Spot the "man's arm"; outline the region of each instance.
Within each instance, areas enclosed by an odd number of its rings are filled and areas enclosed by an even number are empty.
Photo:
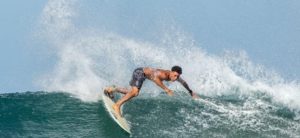
[[[153,80],[155,83],[165,91],[166,91],[168,95],[172,96],[173,94],[172,90],[171,90],[164,85],[160,79],[157,78]]]
[[[191,96],[193,96],[193,92],[189,87],[185,80],[184,80],[180,77],[176,80],[179,82],[187,89],[185,90],[189,90],[188,91]]]

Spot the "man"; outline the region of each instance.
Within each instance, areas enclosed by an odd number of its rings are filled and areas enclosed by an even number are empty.
[[[117,114],[117,117],[121,117],[121,114],[120,109],[121,105],[125,103],[125,102],[138,95],[143,83],[145,79],[151,80],[152,81],[164,90],[169,96],[173,96],[173,91],[166,87],[163,83],[163,81],[173,81],[171,82],[177,81],[181,83],[188,91],[192,98],[199,98],[198,95],[191,90],[188,85],[180,76],[182,73],[182,68],[178,66],[174,66],[171,68],[171,72],[170,70],[156,69],[148,67],[140,68],[135,69],[132,76],[132,80],[130,82],[131,90],[129,90],[125,88],[113,87],[109,87],[105,88],[104,93],[113,98],[113,92],[118,92],[126,95],[124,96],[113,105],[113,108]]]

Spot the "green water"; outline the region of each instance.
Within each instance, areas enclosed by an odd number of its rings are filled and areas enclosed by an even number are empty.
[[[243,98],[238,98],[233,96],[221,97],[203,97],[204,100],[195,101],[190,99],[190,97],[169,97],[165,95],[154,97],[138,97],[127,103],[123,108],[124,117],[131,123],[132,136],[128,134],[119,127],[110,117],[102,104],[102,101],[88,103],[80,100],[66,93],[28,92],[24,93],[0,94],[0,137],[89,137],[105,138],[138,137],[136,138],[145,137],[165,138],[184,137],[250,137],[300,137],[300,121],[296,119],[297,117],[296,111],[293,111],[287,108],[273,103],[267,99]]]

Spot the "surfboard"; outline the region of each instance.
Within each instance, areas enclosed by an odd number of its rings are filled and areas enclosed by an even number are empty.
[[[130,130],[130,126],[126,119],[123,117],[118,118],[114,115],[116,115],[116,113],[113,109],[112,106],[116,103],[113,100],[106,95],[104,94],[102,94],[103,103],[104,103],[106,109],[109,113],[109,114],[114,121],[124,130],[128,133],[131,134]]]

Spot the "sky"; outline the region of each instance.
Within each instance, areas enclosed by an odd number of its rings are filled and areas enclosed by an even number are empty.
[[[81,3],[78,7],[80,9],[81,19],[76,25],[81,26],[105,27],[105,29],[111,30],[121,35],[128,36],[134,38],[150,40],[153,38],[153,34],[148,33],[153,29],[157,29],[155,23],[159,20],[167,20],[175,24],[190,35],[200,44],[201,48],[212,54],[219,54],[226,50],[242,50],[246,51],[249,57],[254,63],[261,64],[280,73],[285,78],[292,80],[299,80],[300,74],[300,1],[295,0],[283,1],[259,0],[244,1],[230,0],[225,1],[219,0],[188,1],[170,0],[163,1],[155,0],[150,1],[128,0],[104,1],[88,0]],[[38,21],[47,0],[30,0],[24,1],[10,0],[0,1],[0,43],[1,47],[0,52],[0,93],[7,92],[14,92],[35,91],[42,90],[33,83],[38,77],[48,71],[54,64],[55,58],[41,48],[37,48],[39,44],[39,40],[33,35],[37,28]]]
[[[38,74],[42,72],[44,66],[48,66],[31,53],[39,51],[31,51],[30,45],[34,43],[31,42],[33,41],[31,36],[34,29],[39,16],[46,2],[45,0],[41,0],[37,1],[33,0],[23,1],[12,0],[10,1],[6,0],[0,2],[0,31],[0,43],[1,47],[0,54],[0,92],[19,92],[28,91],[33,89],[33,80]]]

